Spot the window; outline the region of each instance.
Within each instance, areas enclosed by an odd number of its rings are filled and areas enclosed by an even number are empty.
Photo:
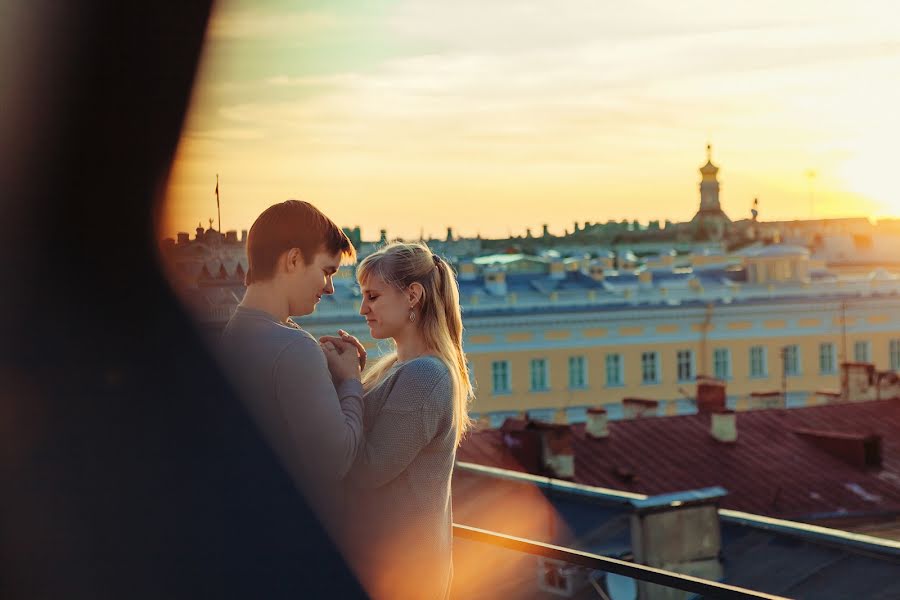
[[[501,394],[510,393],[511,389],[510,378],[510,373],[509,362],[504,360],[505,361],[496,361],[492,362],[492,389],[494,394]]]
[[[788,345],[783,348],[783,363],[784,373],[789,376],[796,376],[800,375],[800,365],[799,346],[795,344]]]
[[[765,346],[752,346],[750,349],[750,377],[761,378],[768,377],[767,362],[767,354]]]
[[[658,352],[643,352],[641,356],[642,374],[642,383],[647,384],[659,383],[659,364]]]
[[[616,386],[622,386],[624,378],[623,375],[623,365],[622,356],[619,354],[607,354],[605,359],[606,371],[606,385],[611,387]]]
[[[900,370],[900,340],[895,339],[890,341],[889,348],[890,369],[894,370]]]
[[[870,343],[866,341],[856,341],[854,344],[854,358],[855,362],[869,363],[871,360]]]
[[[731,351],[727,348],[718,348],[713,351],[714,375],[717,379],[726,380],[732,378],[731,363]]]
[[[583,389],[587,387],[586,361],[584,356],[572,356],[568,358],[569,376],[569,389]]]
[[[545,391],[549,389],[549,382],[547,364],[546,359],[532,359],[530,363],[531,381],[531,391]]]
[[[834,343],[819,343],[819,366],[820,374],[832,374],[836,373],[835,347]]]
[[[677,374],[679,382],[692,381],[694,378],[694,352],[691,350],[679,350],[677,353]]]

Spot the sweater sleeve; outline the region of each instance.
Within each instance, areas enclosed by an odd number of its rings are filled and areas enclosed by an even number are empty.
[[[362,386],[358,380],[345,381],[335,390],[324,354],[316,341],[311,337],[303,337],[287,346],[277,358],[274,371],[276,397],[286,420],[295,452],[294,457],[304,471],[331,480],[338,480],[344,477],[355,460],[363,438],[363,419]]]
[[[449,373],[443,365],[429,360],[416,365],[410,364],[403,367],[389,393],[384,406],[366,436],[365,442],[349,476],[357,487],[368,489],[380,487],[390,482],[404,471],[416,457],[436,436],[448,410],[452,411],[452,381]]]

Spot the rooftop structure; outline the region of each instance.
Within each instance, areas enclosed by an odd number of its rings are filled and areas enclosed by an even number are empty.
[[[887,400],[835,404],[786,410],[718,411],[671,417],[647,417],[608,421],[605,409],[592,412],[585,423],[549,425],[525,419],[508,419],[501,428],[474,432],[467,437],[459,451],[459,460],[493,467],[567,478],[577,483],[654,496],[682,490],[721,486],[730,492],[720,501],[724,508],[801,521],[895,526],[900,519],[900,398]],[[571,469],[561,468],[557,454],[570,456]],[[558,438],[554,447],[543,441],[551,429]]]
[[[836,599],[855,598],[894,598],[900,596],[900,582],[895,575],[900,562],[900,543],[716,507],[728,490],[714,487],[659,496],[649,496],[461,462],[457,463],[453,483],[455,522],[648,565],[666,564],[667,570],[708,578],[760,592],[795,598]],[[597,574],[559,561],[535,559],[509,550],[485,548],[457,539],[455,543],[455,586],[469,598],[555,598],[597,598],[596,585],[612,600],[638,598],[681,598],[621,576]]]

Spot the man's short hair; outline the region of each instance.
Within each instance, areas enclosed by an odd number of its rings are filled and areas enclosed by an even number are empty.
[[[249,231],[247,243],[248,269],[245,278],[245,285],[269,280],[274,277],[279,257],[284,253],[294,248],[299,249],[306,265],[312,262],[315,254],[323,250],[333,254],[340,254],[345,259],[354,260],[356,255],[355,249],[346,234],[330,219],[308,202],[296,200],[288,200],[269,207],[256,220]]]

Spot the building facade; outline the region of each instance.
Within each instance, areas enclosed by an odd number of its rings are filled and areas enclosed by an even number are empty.
[[[790,246],[761,246],[728,255],[697,257],[695,267],[684,267],[670,261],[657,269],[611,270],[609,261],[589,261],[570,271],[562,261],[520,256],[459,264],[459,281],[464,314],[465,346],[476,390],[475,413],[499,415],[546,408],[555,410],[621,402],[625,398],[645,398],[667,402],[662,410],[672,414],[684,410],[684,401],[694,398],[697,376],[713,377],[725,381],[735,409],[748,408],[752,393],[778,392],[806,396],[816,403],[815,391],[839,390],[841,362],[872,363],[878,371],[900,370],[900,284],[896,279],[836,278],[811,261],[807,250]],[[388,347],[371,339],[358,310],[358,291],[350,285],[322,304],[316,313],[299,320],[316,335],[342,328],[361,338],[375,353]]]

